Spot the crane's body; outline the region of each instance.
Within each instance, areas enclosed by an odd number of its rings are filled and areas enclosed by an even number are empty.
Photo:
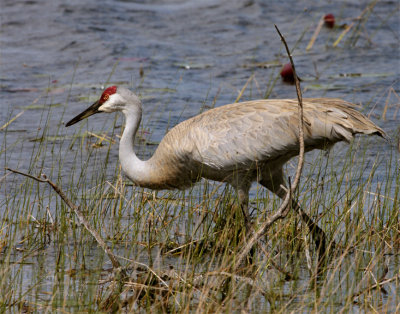
[[[168,132],[159,145],[153,156],[146,163],[146,172],[131,176],[129,170],[133,152],[125,152],[121,145],[120,157],[123,169],[131,180],[141,186],[156,189],[188,188],[202,177],[212,180],[226,182],[236,185],[235,181],[237,176],[242,180],[254,181],[269,180],[272,172],[280,171],[285,163],[299,152],[298,133],[298,107],[297,100],[287,99],[260,100],[231,104],[212,109],[178,124]],[[303,99],[306,151],[328,148],[338,141],[350,141],[356,133],[370,134],[375,133],[380,134],[384,132],[343,100],[322,98],[322,99]],[[129,129],[136,129],[127,116],[127,125],[121,143],[129,147],[135,132]]]
[[[153,156],[147,161],[140,160],[136,155],[134,149],[134,139],[142,117],[142,104],[138,97],[127,88],[113,86],[106,89],[99,100],[86,110],[68,122],[67,127],[95,113],[104,112],[122,111],[126,118],[126,123],[119,147],[119,157],[122,168],[128,178],[140,186],[153,189],[183,189],[189,187],[202,178],[229,183],[236,188],[241,206],[247,210],[248,194],[252,182],[257,181],[283,199],[286,193],[285,183],[282,168],[287,161],[299,153],[298,122],[298,101],[293,99],[258,100],[231,104],[212,109],[182,122],[170,130],[160,143]],[[303,99],[304,121],[304,139],[306,151],[317,149],[325,149],[340,141],[349,141],[357,134],[375,134],[386,138],[384,131],[355,109],[353,105],[340,99],[324,98]],[[302,217],[310,227],[315,228],[314,222],[302,211]]]

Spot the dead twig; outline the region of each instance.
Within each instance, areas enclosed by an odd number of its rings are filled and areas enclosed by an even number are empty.
[[[0,130],[2,130],[8,127],[8,125],[9,125],[19,117],[26,111],[24,110],[20,112],[17,115],[11,119],[2,126],[1,125]]]
[[[346,25],[344,29],[340,35],[339,36],[337,40],[333,43],[333,47],[336,47],[347,33],[349,32],[354,25],[356,23],[352,22],[350,25]]]
[[[306,52],[307,51],[311,50],[314,44],[316,39],[319,34],[324,23],[324,16],[322,16],[319,21],[317,26],[313,34],[311,39],[306,48]]]
[[[98,244],[108,256],[110,259],[113,267],[116,285],[114,287],[107,298],[100,304],[100,309],[111,310],[113,311],[118,309],[118,305],[117,301],[121,292],[122,292],[124,285],[127,280],[128,276],[125,268],[123,268],[114,254],[111,250],[98,232],[90,226],[90,224],[83,214],[79,207],[74,204],[56,184],[46,177],[46,175],[42,174],[42,178],[39,178],[26,173],[22,172],[6,167],[5,169],[14,173],[22,175],[42,183],[48,183],[53,189],[62,199],[69,208],[74,211],[77,217],[80,224],[94,237]]]
[[[333,43],[333,47],[336,47],[341,41],[348,32],[352,29],[355,24],[355,22],[356,20],[359,24],[362,19],[363,19],[365,14],[372,11],[375,5],[377,4],[378,0],[375,0],[366,7],[361,13],[350,25],[346,25],[343,31],[339,36],[335,42]]]
[[[297,275],[292,274],[288,272],[280,266],[274,261],[272,256],[271,255],[268,261],[276,270],[284,275],[284,278],[286,281],[293,280],[297,279]],[[259,242],[258,243],[260,248],[266,256],[270,255],[269,252],[263,243],[261,241]]]
[[[354,299],[368,291],[378,288],[382,287],[381,286],[396,280],[400,280],[400,276],[398,275],[391,278],[387,279],[385,279],[383,278],[377,282],[377,283],[367,287],[359,292],[352,295],[353,302],[355,301]]]
[[[78,218],[79,223],[84,226],[87,231],[93,236],[99,245],[109,257],[112,263],[114,269],[121,268],[121,265],[111,250],[102,238],[100,234],[96,230],[92,228],[82,212],[79,207],[72,203],[62,190],[53,182],[47,178],[45,174],[42,174],[42,178],[39,178],[26,173],[22,172],[6,167],[5,169],[14,173],[22,175],[32,179],[36,181],[44,183],[48,183],[58,195],[59,195],[69,208],[73,210]]]
[[[304,141],[303,118],[303,108],[302,97],[299,79],[296,73],[295,66],[286,42],[276,25],[274,25],[284,45],[290,61],[293,71],[299,107],[298,115],[299,127],[299,158],[295,177],[293,185],[289,185],[286,196],[276,213],[267,218],[266,220],[257,231],[255,231],[247,242],[245,246],[239,253],[237,257],[233,262],[232,267],[234,271],[239,267],[252,248],[265,233],[272,224],[279,219],[285,218],[291,206],[291,197],[297,188],[304,164],[304,156],[305,150]]]

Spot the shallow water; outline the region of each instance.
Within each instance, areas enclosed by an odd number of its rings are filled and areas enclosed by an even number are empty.
[[[112,1],[17,1],[3,0],[1,5],[0,128],[17,115],[16,119],[0,132],[2,155],[0,161],[0,168],[9,167],[37,174],[41,171],[61,177],[69,176],[75,161],[68,158],[70,140],[75,133],[110,131],[114,121],[114,115],[97,115],[78,126],[64,128],[64,123],[87,107],[100,94],[103,87],[112,84],[120,84],[130,87],[143,97],[144,107],[143,124],[147,141],[158,143],[169,128],[213,104],[217,106],[234,101],[250,76],[255,75],[241,99],[263,98],[274,78],[278,78],[269,95],[270,98],[295,98],[295,88],[278,79],[280,66],[288,61],[273,24],[278,24],[290,47],[295,47],[293,54],[298,73],[303,80],[304,97],[339,97],[355,103],[392,137],[396,138],[400,121],[399,100],[390,90],[400,93],[400,64],[398,2],[392,1],[379,1],[366,21],[353,27],[335,49],[332,45],[343,30],[340,25],[352,23],[371,2],[367,1],[327,1],[317,4],[310,1],[287,1],[283,2],[246,0]],[[379,138],[371,138],[367,158],[372,164],[379,153],[382,159],[392,154],[394,160],[400,156],[393,149],[394,143],[388,143]],[[23,180],[3,172],[0,178],[0,213],[6,217],[7,197]],[[306,47],[321,16],[327,13],[334,13],[339,27],[332,29],[323,27],[312,49],[306,53]],[[30,169],[39,145],[35,139],[52,137],[34,169]],[[110,151],[111,164],[118,164],[117,148],[114,144]],[[152,145],[140,149],[143,157],[149,156],[156,146]],[[111,182],[115,177],[115,168],[109,167],[107,177]],[[94,154],[101,160],[108,150],[100,150]],[[386,165],[383,161],[376,173],[385,173]],[[97,172],[89,167],[85,175],[89,178]],[[347,148],[340,145],[335,153],[344,154]],[[58,157],[62,161],[58,170],[53,169]],[[387,104],[385,120],[381,116]],[[117,125],[124,123],[119,116]],[[42,129],[47,120],[48,128]],[[82,161],[87,157],[82,153]]]
[[[295,46],[294,57],[299,75],[303,80],[304,97],[340,97],[363,106],[363,111],[378,119],[387,101],[392,105],[387,112],[385,121],[373,119],[392,136],[397,132],[399,116],[396,96],[388,97],[388,89],[399,90],[399,20],[395,14],[396,2],[382,1],[375,6],[371,15],[360,27],[360,32],[350,32],[336,48],[331,47],[343,29],[322,29],[311,51],[304,51],[321,16],[327,12],[335,12],[337,25],[350,24],[370,3],[355,1],[329,2],[322,4],[293,1],[282,3],[263,1],[192,1],[101,1],[44,2],[34,1],[3,1],[1,13],[1,98],[0,127],[21,111],[25,111],[7,129],[2,146],[9,148],[0,161],[10,167],[28,168],[34,144],[28,141],[42,136],[44,109],[51,107],[48,136],[61,136],[76,133],[76,127],[64,129],[61,124],[86,108],[100,93],[103,86],[116,83],[131,87],[144,97],[144,114],[143,125],[152,131],[150,141],[158,142],[171,126],[199,112],[203,106],[211,106],[215,97],[217,106],[234,101],[249,77],[254,73],[255,77],[241,99],[251,99],[263,97],[271,82],[287,59],[273,25],[277,23],[291,48]],[[295,88],[278,80],[270,93],[269,98],[295,98]],[[98,115],[88,121],[87,129],[97,131],[106,130],[113,118],[108,115]],[[390,149],[387,145],[376,139],[378,151]],[[20,141],[13,150],[8,147],[16,141]],[[267,68],[258,66],[264,63],[273,65]],[[341,76],[349,74],[361,74],[361,76]]]
[[[172,126],[214,104],[218,106],[234,101],[250,76],[255,75],[243,95],[242,100],[262,98],[269,91],[269,98],[295,98],[295,88],[278,80],[274,85],[270,83],[279,76],[280,65],[288,61],[273,25],[277,24],[286,38],[290,47],[295,47],[294,58],[299,75],[303,80],[304,97],[339,97],[355,103],[391,136],[396,139],[400,118],[398,98],[390,90],[399,91],[399,20],[396,15],[397,3],[390,1],[378,2],[366,22],[353,28],[335,49],[331,46],[343,30],[343,25],[352,23],[370,3],[354,1],[330,2],[320,4],[292,1],[281,3],[262,1],[194,1],[102,1],[45,2],[31,1],[3,1],[1,13],[1,96],[0,127],[20,114],[3,132],[1,167],[29,169],[38,139],[49,139],[60,155],[65,155],[66,148],[60,144],[79,129],[82,133],[86,130],[98,132],[110,130],[114,118],[109,115],[98,115],[77,126],[64,129],[63,124],[85,108],[98,97],[103,87],[112,84],[121,84],[132,88],[143,97],[144,107],[143,125],[147,141],[157,143]],[[327,12],[335,12],[337,28],[331,29],[323,27],[312,49],[307,53],[305,49],[321,16]],[[394,146],[374,137],[367,153],[373,161],[378,151],[388,155]],[[66,157],[60,173],[65,176],[72,165]],[[150,146],[142,154],[146,159],[156,146]],[[44,158],[43,167],[51,168],[53,164]],[[109,153],[117,163],[117,148]],[[384,120],[380,119],[386,105],[388,109]],[[47,119],[49,128],[42,129]],[[111,179],[114,174],[113,168],[110,172]],[[1,188],[0,200],[4,192]]]

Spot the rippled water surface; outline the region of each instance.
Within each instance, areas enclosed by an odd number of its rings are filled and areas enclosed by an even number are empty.
[[[143,98],[144,110],[143,125],[148,143],[158,143],[169,128],[208,107],[221,105],[235,101],[246,82],[253,76],[243,95],[241,100],[262,98],[266,95],[270,98],[296,98],[294,86],[280,81],[279,70],[288,60],[273,24],[277,24],[292,49],[298,73],[301,78],[304,97],[339,97],[355,103],[393,138],[393,143],[388,143],[378,138],[371,138],[367,157],[373,162],[376,156],[400,158],[394,148],[399,130],[400,112],[399,107],[400,43],[399,3],[395,1],[378,1],[373,7],[371,1],[299,1],[215,0],[145,1],[80,0],[64,1],[35,0],[19,1],[1,0],[0,58],[0,125],[1,153],[0,168],[9,167],[36,174],[43,172],[60,177],[68,177],[76,160],[71,158],[70,140],[77,131],[110,132],[115,115],[96,115],[76,126],[65,129],[64,123],[90,105],[107,85],[116,84],[132,88]],[[7,197],[23,180],[0,169],[0,213],[7,208]],[[322,28],[311,50],[306,49],[320,18],[327,13],[335,13],[337,25],[334,29]],[[49,142],[34,169],[30,168],[39,141],[45,137]],[[111,164],[118,164],[117,146],[113,145],[110,151]],[[335,48],[333,44],[343,31],[345,24],[352,27]],[[149,144],[140,154],[146,158],[156,146]],[[107,179],[115,179],[115,168],[110,167]],[[96,173],[96,169],[88,167],[86,178]],[[340,146],[338,154],[345,153],[347,148]],[[107,155],[107,149],[96,152],[102,156]],[[118,117],[117,127],[123,123],[122,117]],[[377,171],[386,172],[384,163]],[[59,157],[59,170],[53,169]]]
[[[212,105],[218,106],[234,101],[249,78],[254,76],[241,99],[274,98],[295,98],[295,91],[292,85],[282,83],[279,78],[280,66],[288,61],[274,27],[276,23],[292,48],[297,70],[303,82],[304,97],[339,97],[361,105],[363,111],[395,138],[399,124],[398,99],[394,92],[399,90],[399,32],[398,3],[391,1],[381,1],[374,5],[366,1],[327,1],[317,4],[305,1],[137,1],[3,1],[1,13],[1,96],[0,127],[18,115],[8,127],[3,136],[3,148],[8,147],[1,161],[9,167],[29,169],[36,139],[44,137],[42,128],[47,118],[50,123],[45,135],[56,140],[64,135],[73,135],[77,127],[65,129],[62,125],[97,98],[104,86],[118,84],[130,87],[143,97],[144,105],[143,125],[150,133],[148,140],[158,143],[170,127]],[[320,19],[327,12],[335,12],[337,28],[322,28],[311,51],[305,49]],[[95,131],[109,130],[113,118],[108,115],[98,115],[88,120],[86,128]],[[332,46],[344,29],[345,24],[353,27],[336,47]],[[373,139],[377,151],[390,150],[389,146],[379,139]],[[68,172],[69,161],[66,157],[61,173]],[[117,149],[111,152],[113,158],[117,159]],[[356,19],[369,16],[361,23]],[[385,119],[379,119],[385,110]]]

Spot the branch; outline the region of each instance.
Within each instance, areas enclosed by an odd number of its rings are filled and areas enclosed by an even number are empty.
[[[286,196],[276,213],[266,219],[266,220],[256,232],[254,232],[244,248],[240,251],[238,257],[233,262],[232,268],[237,269],[248,254],[254,245],[263,235],[274,222],[285,217],[290,209],[291,196],[297,188],[300,178],[304,163],[304,155],[305,151],[303,123],[303,108],[302,97],[299,79],[296,73],[295,66],[286,42],[276,25],[274,25],[286,49],[293,71],[298,101],[299,140],[299,157],[295,179],[293,185],[289,184]]]
[[[296,174],[292,189],[292,194],[296,190],[299,182],[303,167],[304,163],[305,146],[304,141],[304,126],[303,109],[302,96],[300,84],[295,68],[294,62],[293,60],[286,42],[283,36],[276,25],[274,25],[284,45],[292,67],[293,73],[295,80],[295,84],[299,107],[298,108],[299,133],[299,147],[300,145],[299,154],[299,159],[297,167]]]
[[[378,282],[377,283],[367,287],[364,289],[352,295],[353,302],[356,300],[354,299],[366,292],[368,292],[371,290],[378,288],[383,285],[391,282],[400,279],[400,275],[397,275],[389,279],[383,279]]]
[[[79,223],[84,226],[87,231],[93,236],[99,245],[109,257],[115,270],[122,269],[120,264],[116,257],[97,231],[90,226],[90,224],[83,214],[79,207],[70,201],[65,194],[56,184],[46,177],[46,175],[42,174],[42,178],[39,178],[26,173],[22,172],[6,167],[5,169],[14,173],[22,175],[42,183],[48,183],[62,199],[71,210],[73,210],[78,218]]]

